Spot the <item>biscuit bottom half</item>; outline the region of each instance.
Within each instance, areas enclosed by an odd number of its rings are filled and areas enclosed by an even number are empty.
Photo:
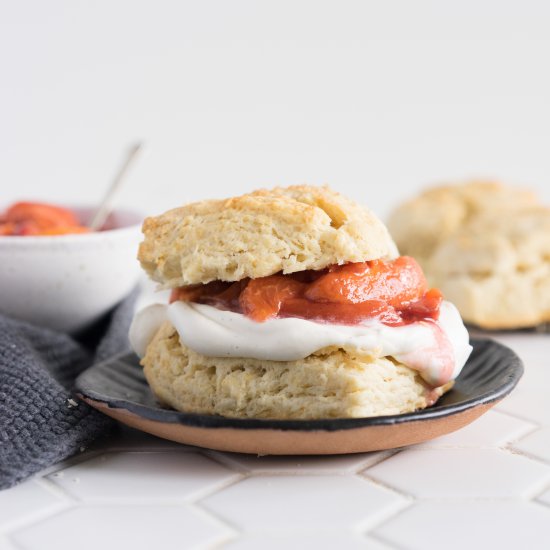
[[[220,358],[201,355],[183,345],[175,328],[166,322],[159,330],[148,347],[142,363],[147,381],[161,403],[181,411],[243,418],[290,419],[350,418],[399,414],[424,408],[432,404],[451,387],[452,383],[436,388],[429,387],[415,371],[389,357],[372,358],[368,356],[353,355],[340,349],[324,349],[301,360],[285,362],[238,358]]]

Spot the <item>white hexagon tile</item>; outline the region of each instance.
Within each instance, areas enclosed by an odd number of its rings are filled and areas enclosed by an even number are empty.
[[[546,491],[538,498],[538,501],[550,506],[550,489]]]
[[[538,492],[550,482],[550,467],[520,456],[498,449],[484,449],[459,448],[455,449],[416,449],[406,450],[366,470],[366,476],[418,498],[498,498],[525,497]]]
[[[375,523],[405,506],[407,502],[402,496],[358,477],[343,475],[306,476],[298,477],[290,475],[270,476],[259,475],[250,477],[200,501],[200,505],[243,531],[252,532],[260,530],[288,530],[313,532],[334,529],[355,529]]]
[[[8,490],[0,491],[0,531],[9,529],[10,527],[27,523],[32,520],[53,514],[69,505],[69,500],[65,498],[38,481],[34,480],[30,480]]]
[[[126,548],[134,550],[150,550],[156,548],[172,548],[211,547],[231,538],[232,530],[189,506],[153,506],[149,505],[137,506],[122,506],[96,505],[73,508],[37,523],[23,530],[16,531],[11,538],[21,548],[27,550],[56,550],[74,548],[81,550],[91,550],[115,548]]]
[[[392,547],[379,541],[355,532],[343,530],[331,532],[322,531],[315,533],[302,533],[298,532],[249,534],[245,534],[224,546],[228,550],[279,550],[283,548],[287,550],[333,550],[338,547],[347,550],[388,550]]]
[[[549,336],[520,334],[496,336],[513,347],[524,360],[526,373],[516,392],[465,429],[407,449],[343,456],[303,457],[261,457],[202,450],[166,441],[124,427],[71,461],[59,465],[14,488],[0,493],[0,550],[147,549],[151,548],[261,550],[322,550],[364,548],[374,550],[415,550],[481,548],[541,550],[550,548],[550,370],[546,360],[550,345]]]
[[[211,452],[209,455],[233,468],[244,473],[264,474],[275,473],[290,473],[308,475],[353,473],[378,462],[391,455],[391,452],[376,452],[345,455],[303,456],[261,456],[232,453]]]
[[[389,521],[374,529],[373,533],[392,546],[412,550],[444,550],[487,549],[510,550],[524,549],[529,550],[548,550],[550,546],[550,510],[531,502],[517,501],[481,501],[419,502]]]
[[[201,454],[184,450],[172,450],[163,452],[107,452],[50,475],[49,479],[77,499],[85,501],[112,500],[139,502],[183,502],[225,485],[239,477],[237,473]]]
[[[550,463],[550,426],[546,426],[534,431],[514,444],[513,448],[520,452],[523,452]]]
[[[476,448],[491,447],[498,447],[517,440],[520,437],[533,431],[537,427],[533,423],[522,420],[508,414],[491,410],[469,425],[459,430],[416,446],[416,448],[455,447],[472,447]]]
[[[0,549],[5,550],[18,550],[12,541],[11,541],[4,535],[0,534]]]
[[[550,386],[550,369],[548,363],[548,356],[550,349],[550,337],[546,335],[534,335],[530,337],[516,335],[512,337],[502,337],[498,339],[513,348],[523,360],[525,365],[525,373],[514,392],[497,406],[499,410],[505,411],[517,417],[542,425],[550,426],[550,407],[548,401],[548,390]]]

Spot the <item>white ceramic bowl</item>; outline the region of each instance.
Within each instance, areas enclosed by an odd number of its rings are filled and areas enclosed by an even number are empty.
[[[114,228],[94,233],[50,236],[0,236],[0,311],[10,316],[54,329],[73,333],[85,328],[103,315],[126,295],[136,284],[140,275],[140,267],[136,258],[138,244],[142,238],[140,232],[142,216],[135,212],[119,210],[110,215],[107,226]],[[92,209],[80,208],[71,208],[85,224]]]

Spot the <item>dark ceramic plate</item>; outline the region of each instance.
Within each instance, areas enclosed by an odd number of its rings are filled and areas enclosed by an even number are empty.
[[[352,419],[292,420],[233,419],[219,416],[184,413],[160,407],[149,389],[136,356],[132,354],[116,357],[92,367],[79,376],[76,382],[76,393],[93,407],[130,426],[167,439],[213,449],[259,454],[332,454],[361,452],[394,448],[417,443],[454,431],[472,422],[512,391],[523,373],[522,362],[510,349],[494,341],[474,339],[472,343],[473,351],[451,391],[444,395],[434,406],[417,412],[398,415]]]

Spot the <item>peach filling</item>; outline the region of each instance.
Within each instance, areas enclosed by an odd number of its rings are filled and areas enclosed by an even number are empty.
[[[82,226],[73,212],[65,208],[48,204],[31,202],[18,202],[9,207],[4,214],[0,214],[0,235],[5,236],[36,236],[57,235],[81,233],[86,233],[90,231],[87,227]]]
[[[241,313],[258,322],[276,318],[294,317],[322,322],[351,325],[374,319],[391,326],[402,325],[425,319],[438,320],[442,294],[438,289],[429,289],[421,268],[412,257],[403,256],[393,260],[375,260],[359,263],[351,263],[339,266],[335,265],[319,271],[310,270],[286,275],[278,274],[255,279],[245,279],[234,283],[217,281],[202,285],[194,285],[177,288],[172,291],[170,302],[180,300],[206,304],[222,309]]]

